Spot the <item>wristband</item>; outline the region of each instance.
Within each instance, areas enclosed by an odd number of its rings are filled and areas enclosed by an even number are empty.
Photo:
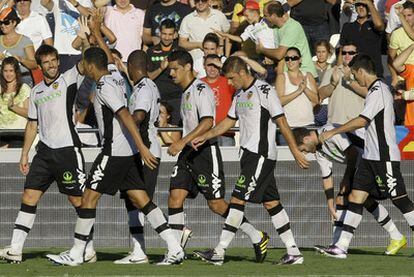
[[[334,198],[334,188],[330,188],[324,191],[325,193],[326,199],[329,200]]]

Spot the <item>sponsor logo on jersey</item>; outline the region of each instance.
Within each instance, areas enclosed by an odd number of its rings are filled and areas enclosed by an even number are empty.
[[[44,104],[50,101],[54,100],[54,99],[59,97],[62,96],[62,92],[60,91],[56,91],[47,96],[39,98],[34,100],[35,104],[38,105]]]
[[[253,103],[249,101],[243,102],[239,101],[238,103],[237,101],[237,108],[245,108],[252,109],[253,107]]]
[[[385,190],[385,185],[382,179],[379,175],[376,175],[375,177],[375,181],[376,181],[378,188],[379,186],[380,191],[384,192]]]
[[[76,182],[73,178],[73,174],[69,171],[65,171],[63,174],[63,179],[62,183],[65,184],[72,184]]]
[[[185,111],[191,111],[192,109],[192,104],[190,103],[183,103],[182,105],[182,109]]]
[[[236,182],[236,186],[241,188],[245,188],[245,181],[246,179],[244,175],[240,175],[237,181]]]
[[[197,179],[198,185],[198,186],[203,187],[208,187],[208,183],[207,185],[206,182],[207,180],[205,175],[201,174],[200,174]]]

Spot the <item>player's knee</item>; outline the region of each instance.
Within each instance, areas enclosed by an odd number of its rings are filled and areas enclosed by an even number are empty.
[[[177,190],[171,190],[169,195],[168,202],[168,206],[171,208],[178,208],[182,207],[186,196],[184,194]]]
[[[280,203],[280,201],[274,200],[275,201],[264,202],[263,205],[266,210],[270,210],[279,205]]]
[[[393,204],[400,210],[403,214],[408,213],[414,210],[414,206],[413,202],[409,199],[407,195],[404,196],[404,197],[396,199],[392,199]]]
[[[80,207],[82,202],[82,197],[80,196],[68,196],[68,199],[71,204],[75,207]]]
[[[369,212],[372,213],[376,210],[379,204],[379,203],[372,198],[373,197],[368,197],[364,204],[365,209]]]
[[[140,209],[141,209],[147,204],[151,201],[150,200],[146,192],[142,190],[135,190],[131,191],[128,191],[127,193],[128,197],[134,206]]]
[[[228,207],[228,204],[223,200],[225,199],[221,199],[217,200],[211,200],[207,201],[209,206],[210,210],[219,215],[223,215],[226,211]]]
[[[360,190],[352,190],[350,194],[348,196],[348,202],[350,202],[360,204],[364,203],[369,195],[367,192]],[[345,198],[344,196],[344,200],[345,202]]]
[[[239,199],[235,197],[231,197],[230,202],[232,204],[245,205],[246,203],[246,201],[244,200]]]
[[[42,195],[42,193],[41,191],[29,190],[24,190],[22,197],[22,203],[27,204],[25,205],[35,206],[37,205]]]
[[[101,194],[95,191],[88,189],[86,189],[82,197],[81,204],[82,208],[96,208],[97,204],[98,201],[101,195]]]

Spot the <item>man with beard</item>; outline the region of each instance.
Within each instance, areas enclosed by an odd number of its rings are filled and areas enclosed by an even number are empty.
[[[181,49],[175,39],[177,34],[176,25],[172,19],[166,19],[161,23],[160,30],[160,43],[148,49],[147,53],[151,62],[149,76],[155,83],[159,89],[161,98],[161,100],[167,102],[173,109],[171,116],[171,124],[177,126],[180,121],[180,111],[179,113],[182,92],[182,88],[173,82],[170,76],[170,71],[168,68],[168,62],[167,58],[169,54],[175,50]]]
[[[85,181],[84,164],[84,159],[80,149],[81,143],[75,128],[74,115],[74,102],[79,85],[84,78],[80,74],[80,66],[76,65],[61,75],[59,71],[59,59],[58,52],[54,47],[42,44],[36,52],[35,58],[43,73],[44,80],[32,89],[29,102],[28,121],[25,132],[25,138],[20,161],[20,170],[26,177],[21,207],[16,220],[10,245],[0,251],[0,258],[13,263],[20,263],[22,259],[22,249],[27,236],[33,225],[36,215],[37,204],[52,182],[56,181],[60,192],[67,195],[69,202],[75,207],[77,214],[81,203],[81,197]],[[29,169],[29,152],[39,129],[39,141],[38,150]],[[91,243],[86,243],[85,262],[96,262],[96,254]]]

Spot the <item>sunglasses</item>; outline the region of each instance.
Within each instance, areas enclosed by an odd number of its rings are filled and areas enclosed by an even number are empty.
[[[351,55],[355,55],[358,53],[355,51],[342,51],[342,55],[348,55],[346,54]]]
[[[283,59],[287,62],[290,61],[297,61],[301,58],[298,56],[287,56]]]
[[[196,4],[202,2],[202,3],[206,3],[209,1],[207,0],[194,0],[195,5]]]
[[[211,8],[218,10],[218,9],[222,9],[222,7],[218,5],[212,5]]]
[[[10,24],[11,22],[11,20],[6,20],[4,21],[0,21],[0,25],[6,25],[6,26]]]

